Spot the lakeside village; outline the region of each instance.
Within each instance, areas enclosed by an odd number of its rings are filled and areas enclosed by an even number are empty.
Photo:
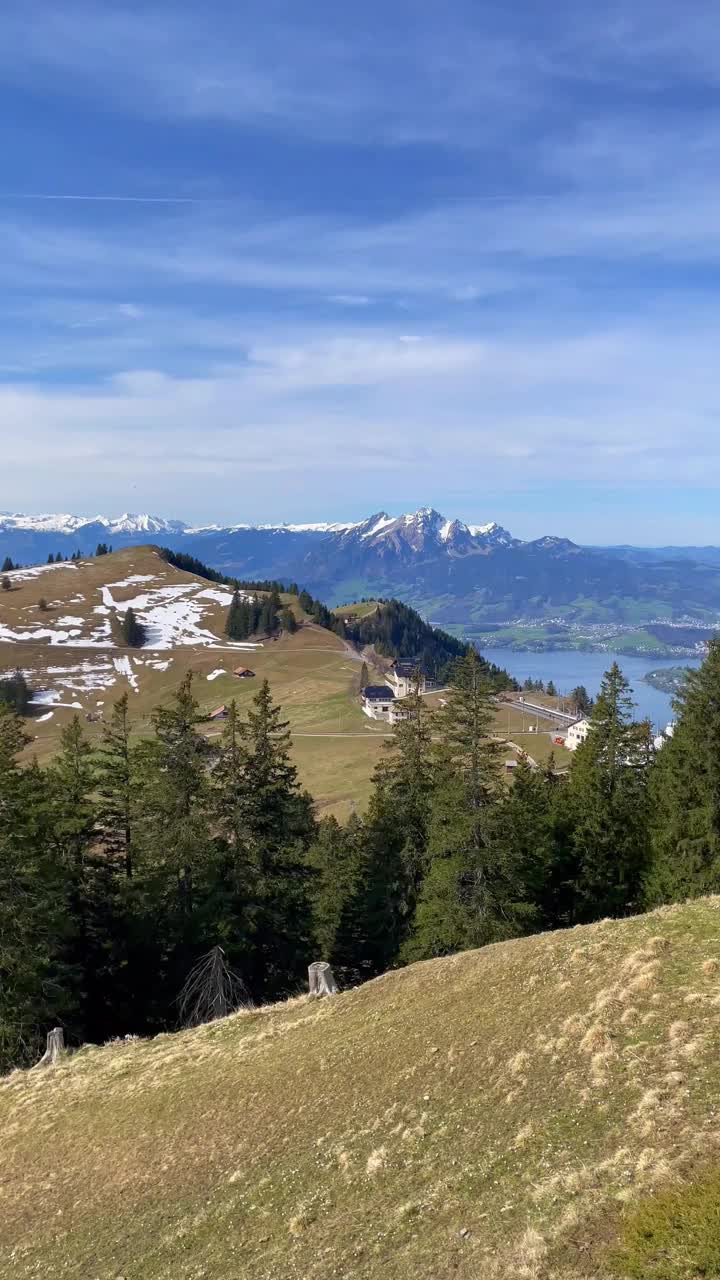
[[[416,659],[395,660],[384,674],[385,684],[364,686],[360,694],[362,712],[370,718],[395,725],[404,718],[403,700],[407,698],[419,676],[419,694],[424,695],[443,692],[440,683],[424,675]],[[540,722],[544,723],[544,731],[550,734],[554,744],[573,752],[587,739],[591,723],[587,716],[578,714],[576,709],[565,710],[562,706],[553,705],[553,697],[544,703],[527,698],[523,693],[507,691],[496,695],[496,703],[535,718],[535,724],[528,727],[528,733],[541,733]],[[668,738],[673,737],[674,725],[671,721],[662,733],[653,739],[654,749],[659,750]]]

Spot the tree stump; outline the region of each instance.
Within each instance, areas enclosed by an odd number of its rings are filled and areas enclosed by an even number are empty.
[[[55,1065],[60,1054],[64,1049],[64,1035],[62,1027],[56,1027],[47,1034],[47,1041],[46,1050],[43,1056],[36,1065],[36,1068]]]
[[[331,996],[338,993],[338,988],[331,967],[327,962],[317,961],[309,965],[308,973],[309,977],[309,993],[311,997]]]

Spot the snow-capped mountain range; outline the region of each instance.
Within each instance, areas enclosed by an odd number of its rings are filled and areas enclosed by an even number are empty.
[[[379,511],[363,521],[271,524],[190,525],[180,520],[170,520],[148,514],[124,513],[118,517],[51,514],[0,513],[0,537],[9,538],[14,533],[58,534],[82,539],[84,534],[100,529],[110,537],[136,539],[139,535],[178,534],[188,537],[258,531],[283,533],[336,535],[367,540],[400,538],[412,545],[436,542],[449,548],[466,544],[470,540],[486,545],[511,545],[518,541],[495,522],[478,525],[468,525],[456,519],[450,521],[434,509],[425,507],[413,513],[394,516]],[[91,550],[80,545],[79,550]]]
[[[150,542],[183,552],[228,575],[242,579],[296,582],[330,604],[340,604],[360,598],[399,597],[422,611],[433,622],[470,631],[487,631],[487,626],[518,619],[596,622],[637,617],[637,602],[647,605],[647,618],[706,618],[709,611],[720,613],[720,555],[711,548],[680,551],[580,547],[564,537],[547,536],[523,542],[497,523],[468,524],[427,507],[397,516],[381,510],[360,521],[280,524],[191,525],[146,514],[104,516],[0,514],[0,557],[27,566],[46,562],[49,555],[92,554],[100,541],[116,549]]]

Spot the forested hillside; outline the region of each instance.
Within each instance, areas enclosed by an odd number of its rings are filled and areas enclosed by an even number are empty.
[[[241,713],[233,702],[219,736],[209,739],[189,674],[171,699],[152,714],[150,734],[134,735],[130,696],[118,699],[92,747],[76,715],[63,730],[60,752],[45,769],[20,763],[27,735],[11,706],[0,707],[0,965],[0,1051],[4,1067],[33,1059],[46,1026],[62,1022],[72,1043],[171,1028],[179,1021],[177,999],[192,967],[212,946],[221,945],[249,1000],[262,1001],[295,991],[313,954],[329,958],[345,985],[373,977],[394,966],[530,933],[629,913],[719,888],[714,818],[717,808],[712,746],[720,686],[720,645],[715,645],[704,667],[689,680],[675,736],[654,758],[647,725],[633,723],[626,681],[614,665],[592,709],[592,731],[565,776],[521,762],[509,787],[500,770],[505,749],[494,733],[493,688],[481,660],[470,650],[451,668],[445,705],[433,713],[419,695],[406,699],[407,714],[381,752],[365,817],[317,819],[312,798],[299,783],[286,722],[264,681]],[[692,841],[687,840],[687,811],[693,812]]]

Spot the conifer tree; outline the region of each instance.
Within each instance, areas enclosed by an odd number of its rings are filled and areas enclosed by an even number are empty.
[[[12,571],[16,567],[13,562],[10,556],[6,556],[3,561],[0,571],[4,574]]]
[[[359,690],[361,691],[369,685],[369,671],[367,662],[363,660],[361,667],[359,679]]]
[[[17,715],[23,716],[27,714],[31,698],[31,691],[22,670],[18,667],[12,675],[0,677],[0,703],[13,709]]]
[[[72,1001],[62,961],[63,938],[67,922],[67,886],[63,868],[51,852],[46,784],[36,764],[22,769],[17,757],[30,740],[13,710],[0,704],[0,1072],[34,1061],[46,1029],[69,1016]]]
[[[421,888],[413,935],[403,951],[406,958],[424,958],[514,935],[521,927],[513,878],[515,868],[498,859],[492,840],[492,818],[500,795],[499,746],[491,737],[494,711],[487,670],[473,649],[452,668],[448,701],[437,717],[436,727],[441,736],[429,828],[427,871]]]
[[[434,781],[434,768],[430,714],[420,691],[420,675],[418,671],[412,689],[401,705],[403,713],[373,775],[373,791],[355,855],[357,868],[352,889],[343,906],[333,961],[345,975],[355,981],[378,974],[396,962],[412,927],[417,897],[425,868],[427,842]]]
[[[243,615],[242,604],[239,592],[235,590],[226,616],[225,629],[225,633],[229,639],[236,640],[242,640],[246,639],[249,633]]]
[[[67,942],[67,960],[74,977],[75,996],[78,1008],[77,1021],[69,1028],[80,1038],[88,1038],[94,1028],[95,984],[98,974],[98,951],[103,949],[105,939],[97,937],[96,910],[102,895],[96,895],[94,847],[96,836],[92,750],[83,732],[79,718],[76,714],[62,732],[60,750],[45,776],[50,809],[51,837],[54,855],[67,877],[72,930]]]
[[[580,684],[569,694],[569,699],[576,709],[578,715],[583,716],[588,714],[592,708],[592,700],[585,686]]]
[[[325,817],[319,822],[316,835],[308,851],[307,864],[312,872],[309,888],[314,935],[318,948],[318,958],[329,959],[337,968],[336,940],[345,909],[355,889],[362,856],[363,827],[357,815],[353,814],[345,826],[341,826],[334,816]]]
[[[192,912],[194,883],[207,861],[210,839],[208,822],[209,790],[206,765],[213,752],[209,743],[197,730],[203,719],[192,690],[192,676],[189,672],[175,693],[169,706],[157,708],[152,717],[154,740],[144,743],[137,763],[143,779],[141,798],[143,810],[142,831],[138,832],[143,858],[158,873],[170,909],[178,909],[189,916]]]
[[[221,940],[229,959],[246,981],[252,977],[252,949],[258,914],[259,870],[258,852],[248,822],[250,805],[248,765],[247,727],[240,717],[236,702],[230,704],[219,753],[211,775],[211,807],[216,835],[216,863],[212,894],[213,935]]]
[[[312,799],[299,785],[297,771],[290,758],[290,737],[287,724],[272,699],[269,683],[264,680],[249,709],[247,725],[246,798],[246,836],[257,866],[260,890],[253,971],[249,985],[254,994],[276,995],[287,990],[303,973],[306,966],[310,931],[305,854],[315,830]]]
[[[651,773],[650,800],[651,855],[644,886],[644,901],[648,906],[677,901],[720,890],[720,640],[712,639],[704,664],[697,670],[690,670],[675,703],[676,719],[673,734],[660,749]]]
[[[125,644],[131,647],[141,647],[145,644],[146,638],[146,629],[138,620],[133,610],[130,606],[125,612],[121,626],[122,636]]]
[[[157,976],[151,993],[144,1000],[145,1029],[167,1025],[173,1004],[191,967],[206,946],[214,914],[211,903],[215,874],[215,847],[211,822],[212,813],[208,767],[215,757],[215,749],[197,729],[204,720],[192,691],[192,677],[188,673],[168,705],[156,709],[152,717],[154,738],[141,742],[135,750],[138,811],[133,833],[134,873],[129,887],[132,900],[138,903],[143,923],[134,953],[136,971],[142,954]]]
[[[411,921],[409,879],[398,841],[386,846],[383,837],[383,828],[374,822],[356,832],[355,854],[353,861],[353,875],[347,895],[341,895],[335,904],[326,889],[323,913],[319,916],[325,939],[334,934],[331,958],[332,964],[345,983],[354,984],[382,973],[398,961],[400,949]]]
[[[133,870],[135,805],[134,798],[138,781],[135,772],[130,736],[129,696],[125,692],[113,705],[109,721],[104,726],[100,745],[96,758],[96,783],[98,798],[98,818],[105,855],[120,864],[127,878],[131,878]]]
[[[575,753],[564,798],[572,826],[572,854],[575,864],[575,903],[573,922],[582,922],[608,915],[621,915],[638,908],[641,883],[647,856],[647,789],[651,747],[649,724],[633,721],[633,704],[628,683],[616,662],[605,675],[592,712],[588,737]]]
[[[280,611],[279,619],[282,630],[289,634],[293,634],[298,630],[298,625],[293,612],[289,607],[285,607]]]
[[[544,768],[531,767],[527,756],[521,755],[510,786],[505,790],[491,814],[488,829],[488,850],[493,852],[497,866],[505,868],[506,877],[513,885],[512,916],[519,932],[536,931],[545,926],[551,927],[553,904],[551,877],[554,864],[554,847],[553,804],[558,783],[552,755]]]

